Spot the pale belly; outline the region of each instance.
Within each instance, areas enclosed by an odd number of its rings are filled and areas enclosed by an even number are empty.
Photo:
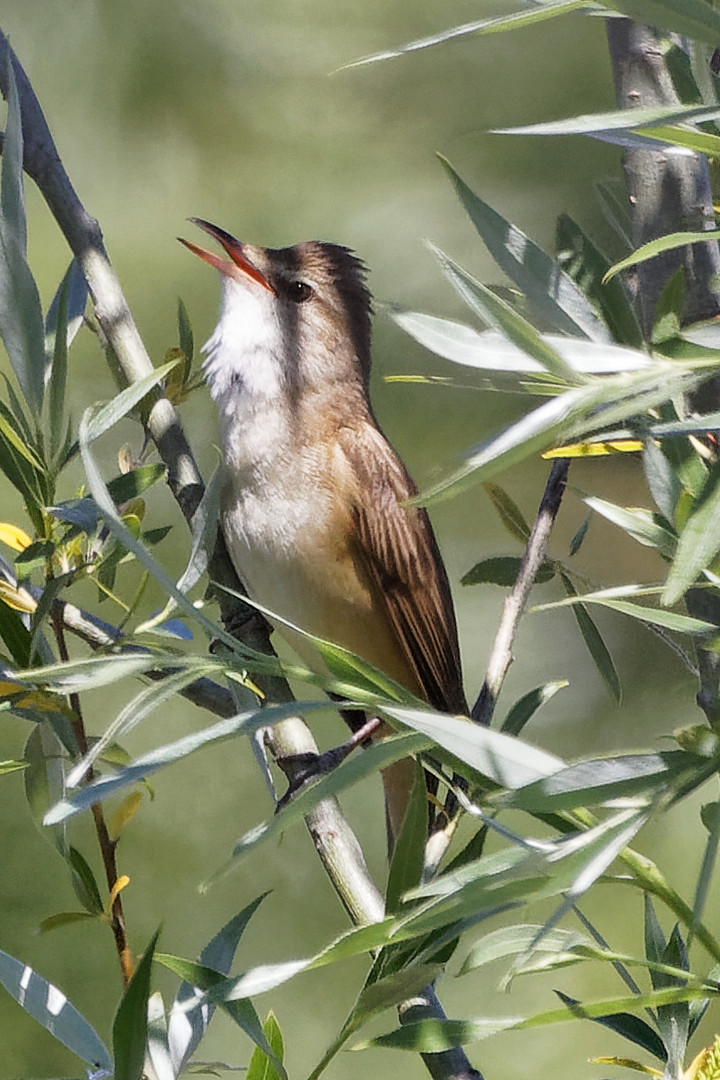
[[[251,597],[278,616],[313,635],[351,650],[415,693],[422,694],[376,590],[351,549],[352,524],[349,514],[339,508],[332,492],[321,484],[308,485],[296,481],[273,491],[271,499],[265,493],[229,485],[224,496],[223,529],[230,556]],[[310,668],[320,672],[327,669],[311,641],[274,619],[274,626]]]

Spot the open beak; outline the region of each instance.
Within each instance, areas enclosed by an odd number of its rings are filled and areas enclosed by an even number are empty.
[[[272,293],[276,291],[267,279],[247,258],[244,253],[244,245],[229,233],[205,220],[197,218],[188,219],[211,236],[219,243],[229,257],[228,259],[208,251],[193,242],[177,237],[189,250],[222,273],[241,281],[248,277]]]

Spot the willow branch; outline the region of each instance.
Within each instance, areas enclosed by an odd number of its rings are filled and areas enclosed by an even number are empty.
[[[662,151],[633,149],[626,151],[624,166],[636,245],[671,232],[692,229],[712,229],[716,228],[708,159],[702,154],[671,156]],[[617,102],[623,109],[680,104],[666,61],[664,50],[655,30],[624,18],[608,19],[607,30]],[[715,242],[692,245],[663,254],[637,266],[637,296],[643,328],[648,335],[653,326],[656,300],[678,266],[683,268],[686,298],[683,321],[687,323],[703,319],[715,319],[720,313],[720,246]],[[720,655],[700,644],[696,648],[700,680],[697,701],[712,726],[720,720]],[[694,393],[689,407],[700,414],[720,408],[720,379],[712,377]],[[690,589],[684,597],[689,613],[713,621],[717,612],[702,591]]]
[[[561,504],[565,489],[570,462],[566,457],[553,462],[542,499],[527,543],[516,582],[504,603],[500,622],[489,658],[486,678],[471,713],[472,718],[476,723],[487,725],[491,723],[499,693],[512,660],[512,649],[518,626],[527,602],[528,597],[538,571],[544,559],[549,535]]]

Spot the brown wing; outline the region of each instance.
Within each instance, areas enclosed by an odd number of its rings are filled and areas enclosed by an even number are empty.
[[[402,502],[416,494],[417,490],[403,465],[378,428],[368,422],[341,430],[340,441],[345,457],[357,481],[357,492],[353,508],[359,557],[384,598],[389,618],[429,703],[444,712],[468,712],[463,689],[456,623],[448,579],[429,519],[424,509],[402,506]]]

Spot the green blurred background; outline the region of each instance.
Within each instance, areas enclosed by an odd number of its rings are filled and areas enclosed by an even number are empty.
[[[201,215],[253,243],[280,246],[311,238],[331,239],[355,248],[369,264],[376,307],[374,398],[379,418],[421,486],[451,467],[462,450],[529,406],[521,397],[477,392],[480,379],[424,352],[389,322],[381,306],[390,302],[451,317],[466,316],[422,241],[431,239],[485,282],[501,280],[455,198],[434,153],[441,150],[478,192],[550,251],[557,213],[568,211],[616,252],[593,197],[593,179],[620,176],[619,153],[594,141],[525,139],[488,134],[488,129],[614,107],[603,20],[576,16],[515,33],[461,40],[382,64],[337,71],[356,58],[459,23],[508,10],[499,3],[317,0],[124,0],[5,0],[2,25],[35,86],[65,164],[87,209],[98,218],[124,290],[155,362],[176,342],[176,303],[183,296],[201,344],[215,325],[217,278],[177,244],[175,236],[195,233],[184,219]],[[132,878],[125,900],[132,945],[139,952],[161,921],[163,949],[192,957],[225,921],[263,890],[272,889],[242,943],[239,967],[306,954],[345,929],[347,921],[299,827],[202,897],[196,886],[225,859],[236,837],[269,813],[270,804],[246,744],[205,752],[161,774],[118,848],[120,869]],[[626,686],[624,705],[613,707],[581,643],[571,614],[530,615],[522,627],[501,713],[525,690],[554,678],[571,682],[527,731],[528,739],[568,757],[621,747],[664,746],[660,739],[679,725],[699,721],[692,683],[676,656],[638,626],[598,616]],[[31,824],[18,773],[0,782],[0,946],[57,983],[106,1037],[120,990],[110,932],[99,924],[36,934],[41,919],[76,905],[59,858]],[[461,589],[458,579],[480,556],[518,552],[479,489],[439,506],[433,515],[455,589],[469,696],[477,693],[502,601],[500,589]],[[350,1007],[366,966],[361,960],[300,978],[257,1004],[263,1014],[272,1003],[287,1037],[291,1076],[309,1072]],[[471,1049],[487,1078],[597,1076],[587,1057],[629,1049],[610,1033],[578,1024],[546,1032],[506,1035]],[[516,983],[510,997],[497,994],[498,969],[479,976],[444,980],[441,994],[450,1016],[519,1013],[553,1007],[552,986],[583,997],[621,991],[613,976],[575,972]],[[4,994],[0,995],[0,1077],[80,1075],[75,1061]],[[577,564],[592,580],[604,583],[657,579],[663,570],[653,556],[596,519]],[[676,812],[640,838],[686,895],[692,891],[702,840],[693,824],[697,806]],[[47,303],[68,262],[68,252],[38,193],[28,184],[30,260]],[[631,504],[645,499],[639,461],[619,457],[572,466],[573,486]],[[602,885],[585,906],[617,948],[639,950],[639,899]],[[92,335],[84,334],[71,354],[74,413],[114,390]],[[343,802],[381,879],[384,839],[379,788],[374,785],[351,791]],[[207,720],[189,706],[175,702],[126,739],[132,754],[175,738]],[[330,1070],[333,1077],[427,1075],[417,1059],[374,1052],[340,1055]],[[214,409],[202,390],[183,408],[183,418],[206,476],[216,463]],[[501,480],[529,517],[534,514],[548,467],[539,461],[514,470]],[[171,539],[158,551],[179,574],[189,545],[170,497],[150,499],[152,524],[177,523]],[[219,1016],[202,1056],[246,1064],[250,1046]],[[136,687],[88,696],[90,730],[100,732]],[[576,490],[565,501],[551,552],[561,557],[585,515]],[[455,377],[465,388],[384,383],[384,376],[419,372]],[[27,731],[7,717],[0,732],[0,757],[19,757]],[[104,441],[106,472],[123,438],[139,449],[140,435],[130,424]],[[90,829],[81,821],[72,836],[101,875]],[[3,491],[1,517],[25,524],[15,499]],[[340,734],[337,720],[319,721],[318,736],[326,745]],[[557,595],[551,585],[537,592],[545,600]]]

